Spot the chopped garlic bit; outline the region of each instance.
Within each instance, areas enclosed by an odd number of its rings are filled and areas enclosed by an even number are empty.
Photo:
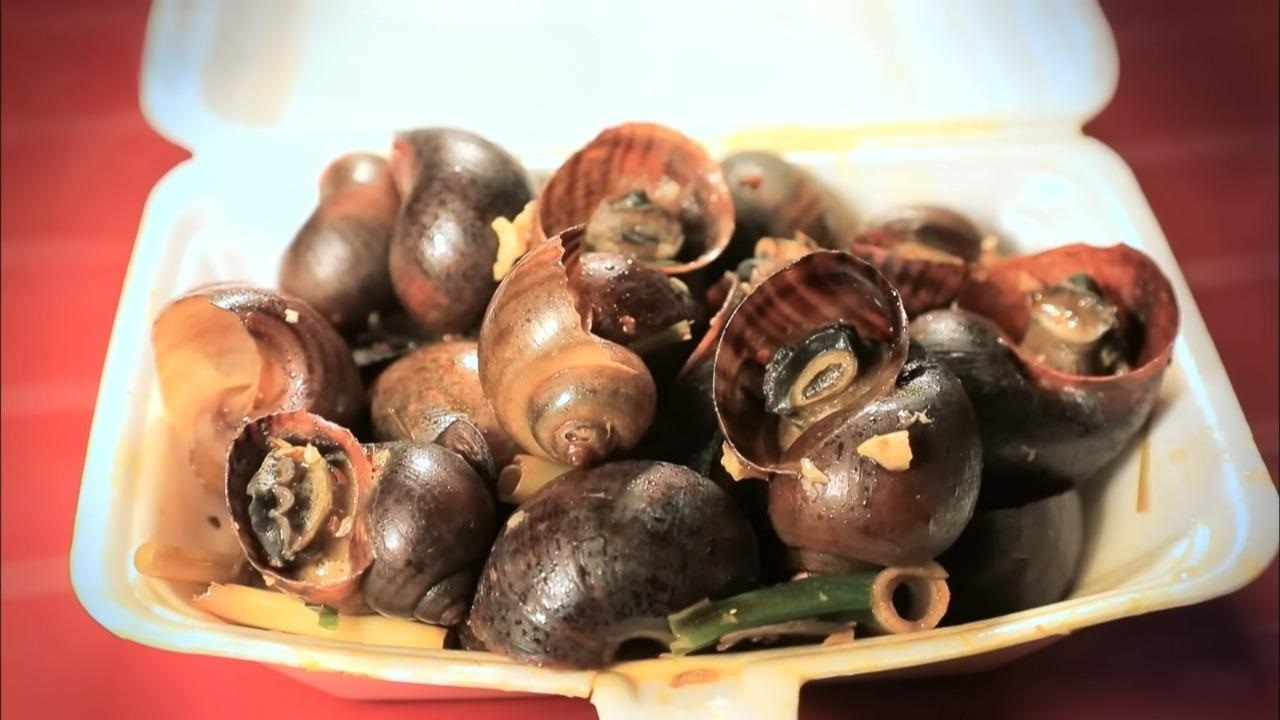
[[[722,444],[721,465],[728,473],[733,480],[738,481],[749,478],[756,478],[765,479],[743,461],[728,443],[726,442]]]
[[[869,458],[887,470],[896,472],[908,469],[913,458],[909,440],[909,434],[907,430],[900,430],[875,436],[863,442],[857,447],[856,452],[861,456]]]
[[[933,422],[926,412],[922,411],[913,412],[904,410],[898,412],[899,421],[904,429],[916,424],[928,425]]]
[[[287,308],[284,312],[284,319],[286,323],[295,324],[299,321],[299,315],[298,311],[292,308]]]
[[[516,510],[508,519],[506,523],[506,529],[513,529],[521,524],[525,517],[525,512],[522,510]]]
[[[536,200],[530,200],[519,214],[512,221],[500,216],[492,222],[491,226],[498,240],[498,248],[497,257],[493,266],[493,276],[495,281],[501,281],[517,261],[528,250],[531,234],[532,225],[535,216]]]

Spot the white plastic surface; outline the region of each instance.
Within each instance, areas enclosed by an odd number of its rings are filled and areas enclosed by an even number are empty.
[[[198,78],[219,75],[216,107],[231,108],[238,93],[253,97],[254,74],[278,71],[257,54],[281,27],[217,34],[227,15],[243,18],[251,4],[227,3],[225,14],[159,0],[150,30],[143,90],[148,113],[166,131],[202,149],[160,181],[149,198],[118,311],[99,394],[79,503],[71,561],[73,585],[82,603],[98,622],[121,637],[168,650],[241,658],[287,666],[312,685],[348,697],[437,698],[508,690],[591,697],[604,719],[664,717],[794,718],[799,686],[806,680],[899,671],[950,672],[1030,649],[1076,629],[1144,612],[1202,601],[1240,588],[1264,569],[1277,549],[1277,497],[1192,297],[1132,175],[1110,150],[1054,122],[1071,108],[1076,121],[1106,101],[1115,73],[1114,49],[1092,3],[1067,13],[1065,3],[1013,3],[1028,13],[1061,12],[1081,34],[1068,46],[1098,54],[1068,57],[1104,81],[1071,97],[1011,81],[1004,87],[1024,89],[1022,117],[1047,119],[1038,136],[934,128],[911,135],[865,132],[843,152],[796,152],[866,215],[905,203],[932,202],[954,207],[1007,239],[1010,250],[1030,251],[1073,242],[1132,245],[1150,254],[1169,275],[1182,308],[1181,334],[1149,429],[1085,501],[1090,535],[1078,590],[1065,602],[1000,618],[913,636],[868,639],[843,647],[817,647],[627,663],[605,672],[560,672],[520,667],[495,656],[454,651],[418,652],[346,645],[226,625],[189,605],[194,589],[141,578],[129,562],[134,549],[146,540],[234,549],[228,530],[213,530],[206,517],[225,517],[222,499],[184,481],[185,461],[167,432],[156,389],[148,335],[151,320],[162,303],[198,283],[222,278],[273,284],[281,252],[314,205],[317,174],[333,153],[346,147],[385,147],[397,125],[447,123],[481,128],[502,144],[539,146],[524,156],[533,169],[549,170],[559,159],[552,147],[587,139],[611,120],[630,119],[638,108],[603,95],[581,105],[585,119],[540,136],[520,121],[532,116],[470,107],[435,115],[422,106],[375,108],[365,118],[319,115],[342,132],[304,133],[298,125],[325,103],[303,92],[273,106],[290,108],[259,134],[246,130],[243,111],[231,121],[203,111],[199,98],[211,91]],[[784,113],[841,125],[858,119],[773,105],[761,111],[721,111],[714,126],[692,124],[695,131],[730,134],[741,119],[783,122]],[[340,74],[345,51],[315,47],[298,57]],[[307,14],[299,36],[331,39],[340,33]],[[938,38],[926,35],[913,46],[924,55],[939,49]],[[1138,510],[1139,476],[1145,457],[1147,508]],[[384,55],[403,66],[406,50],[397,44]],[[320,87],[312,64],[301,87]],[[807,135],[777,135],[811,149]],[[928,105],[893,108],[901,119]],[[1029,59],[1005,58],[1024,69],[1037,65]],[[872,54],[865,48],[810,51]],[[398,70],[406,83],[425,74]],[[275,0],[255,6],[285,7],[291,2]],[[862,27],[863,38],[886,37]],[[680,121],[678,103],[667,120]]]
[[[524,155],[564,155],[613,123],[639,119],[663,122],[711,143],[750,129],[793,127],[860,130],[919,125],[997,128],[1033,125],[1078,125],[1103,108],[1115,89],[1118,67],[1113,39],[1100,10],[1092,0],[795,0],[789,2],[656,0],[622,3],[581,0],[469,0],[457,3],[411,0],[217,0],[156,0],[148,32],[142,86],[143,107],[154,127],[194,151],[302,139],[383,148],[389,129],[423,125],[452,125],[477,131]]]

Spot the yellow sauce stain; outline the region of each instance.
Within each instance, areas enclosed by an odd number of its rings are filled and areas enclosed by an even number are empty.
[[[689,685],[704,684],[714,682],[721,678],[721,672],[710,668],[698,668],[681,672],[672,677],[669,683],[671,688],[677,688]]]
[[[816,152],[839,153],[852,151],[867,140],[901,136],[938,135],[958,135],[991,132],[1002,128],[1002,122],[994,118],[969,118],[938,122],[912,122],[871,124],[830,128],[798,125],[788,125],[748,128],[733,132],[720,139],[726,153],[747,150],[767,150],[777,152]]]
[[[1150,443],[1145,437],[1141,442],[1139,448],[1139,469],[1137,481],[1137,492],[1136,509],[1138,513],[1144,513],[1148,511],[1150,503],[1149,491]]]
[[[1185,461],[1188,456],[1188,450],[1184,447],[1179,447],[1171,451],[1169,457],[1170,461],[1174,463],[1180,463]]]

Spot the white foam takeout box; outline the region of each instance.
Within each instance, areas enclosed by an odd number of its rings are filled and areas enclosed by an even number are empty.
[[[155,129],[194,154],[160,180],[149,197],[120,302],[96,408],[76,520],[71,564],[74,589],[87,611],[113,634],[157,648],[267,662],[326,692],[358,698],[465,698],[515,691],[589,697],[603,717],[795,717],[801,683],[834,677],[967,671],[1000,663],[1083,627],[1228,594],[1260,574],[1277,550],[1277,498],[1208,333],[1159,227],[1131,172],[1116,154],[1080,130],[1113,94],[1118,72],[1116,49],[1104,16],[1091,0],[708,3],[657,0],[619,4],[576,1],[452,3],[156,0],[150,17],[142,71],[141,107]],[[715,155],[749,147],[769,147],[813,168],[865,215],[899,204],[926,202],[956,207],[1020,252],[1077,242],[1131,245],[1149,254],[1169,275],[1181,306],[1181,334],[1147,433],[1085,498],[1089,535],[1079,584],[1071,598],[1050,606],[919,635],[867,639],[848,645],[629,662],[601,672],[561,672],[520,666],[496,656],[455,651],[420,652],[341,644],[225,624],[188,604],[196,589],[141,578],[130,563],[134,549],[148,539],[231,550],[235,539],[205,521],[226,511],[188,478],[162,416],[149,345],[149,323],[163,303],[198,283],[225,278],[274,284],[280,255],[315,203],[317,179],[326,161],[348,148],[388,150],[393,130],[448,124],[477,131],[518,153],[532,170],[547,172],[607,125],[642,119],[670,124],[705,142]]]

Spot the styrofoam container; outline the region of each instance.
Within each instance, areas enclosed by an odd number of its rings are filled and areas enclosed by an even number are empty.
[[[1228,594],[1260,574],[1277,551],[1277,497],[1191,294],[1132,174],[1112,151],[1081,133],[1082,123],[1110,100],[1117,76],[1116,51],[1103,15],[1092,1],[690,3],[484,2],[451,3],[156,0],[150,19],[142,73],[142,107],[157,130],[194,153],[157,183],[147,203],[112,334],[85,465],[71,560],[74,590],[92,617],[121,637],[161,649],[269,662],[330,693],[361,698],[460,698],[519,691],[591,698],[602,718],[795,717],[800,684],[822,678],[973,670],[1008,660],[1079,628]],[[149,324],[162,303],[198,283],[225,278],[273,284],[283,249],[314,206],[317,175],[330,157],[351,148],[387,149],[394,129],[448,124],[481,132],[521,155],[532,170],[548,171],[607,125],[641,119],[667,123],[700,138],[716,154],[747,147],[771,147],[815,169],[866,215],[904,203],[929,202],[956,207],[1023,253],[1074,242],[1131,245],[1151,255],[1170,277],[1181,307],[1181,334],[1148,430],[1085,498],[1089,534],[1080,581],[1071,598],[1046,607],[918,635],[867,639],[842,647],[809,647],[624,663],[602,672],[564,672],[524,667],[486,653],[422,652],[347,645],[223,624],[188,604],[195,589],[139,577],[129,558],[147,539],[233,550],[235,539],[205,520],[224,516],[223,502],[192,484],[162,416],[149,346]]]

